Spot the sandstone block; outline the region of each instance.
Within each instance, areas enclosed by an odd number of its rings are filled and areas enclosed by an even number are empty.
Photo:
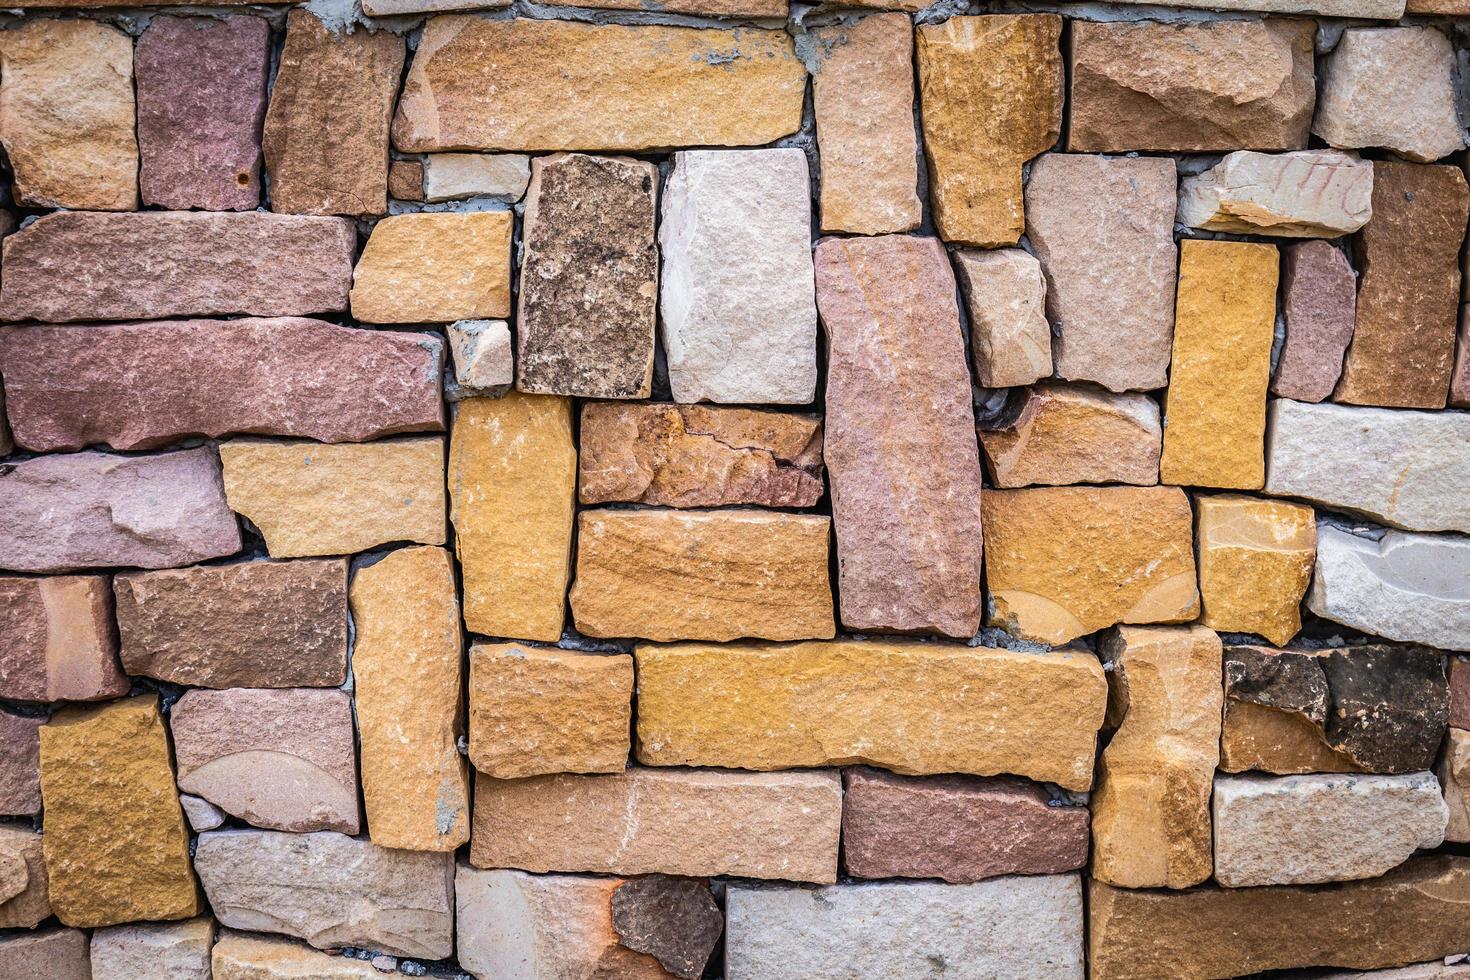
[[[1078,869],[1086,865],[1088,848],[1088,810],[1081,806],[1053,806],[1050,794],[1037,784],[1015,779],[988,779],[956,775],[919,778],[895,775],[877,770],[856,768],[845,773],[843,828],[844,869],[850,875],[861,878],[938,878],[957,884],[1010,874],[1055,874]]]
[[[1444,833],[1445,840],[1456,842],[1470,842],[1470,732],[1452,728],[1448,732],[1443,754],[1437,768],[1439,779],[1443,787],[1443,798],[1449,812],[1448,823]]]
[[[261,531],[272,558],[351,554],[400,540],[441,546],[445,540],[444,441],[439,437],[422,437],[356,445],[327,445],[301,441],[232,440],[219,446],[229,507],[250,520]]]
[[[1336,237],[1359,230],[1372,216],[1373,163],[1333,150],[1306,150],[1276,155],[1247,151],[1230,152],[1218,165],[1198,175],[1185,178],[1180,188],[1179,219],[1188,226],[1212,231],[1291,237]]]
[[[37,17],[6,32],[0,47],[0,136],[14,176],[12,197],[19,206],[97,211],[127,211],[137,207],[138,146],[136,142],[132,39],[120,30],[96,21]]]
[[[523,218],[517,317],[517,388],[522,391],[595,398],[645,398],[649,396],[653,364],[659,260],[655,237],[657,166],[647,161],[576,154],[558,154],[535,158]]]
[[[198,889],[190,868],[188,835],[177,799],[168,738],[155,695],[113,702],[97,708],[63,708],[41,730],[41,778],[45,815],[44,851],[51,905],[62,923],[79,927],[98,927],[138,920],[172,920],[189,918],[201,912]]]
[[[83,930],[58,928],[0,938],[0,969],[7,976],[35,978],[39,980],[92,980],[88,951],[88,936]]]
[[[53,910],[50,903],[42,835],[22,826],[0,825],[0,897],[0,927],[30,929],[51,916]]]
[[[796,147],[741,151],[684,150],[674,155],[674,168],[665,184],[659,238],[663,261],[660,307],[663,340],[674,401],[697,402],[806,404],[813,399],[817,375],[815,346],[817,323],[810,231],[810,197],[807,160]]]
[[[43,702],[104,700],[126,694],[131,684],[118,664],[118,638],[113,622],[113,600],[106,575],[30,577],[0,576],[0,698]]]
[[[342,956],[323,953],[287,939],[240,933],[226,929],[222,931],[212,953],[212,980],[337,980],[382,980],[383,974],[368,963]]]
[[[512,867],[534,872],[583,871],[610,874],[662,873],[698,877],[717,875],[823,882],[835,881],[841,808],[840,776],[832,771],[763,773],[631,768],[624,773],[605,775],[552,775],[500,781],[481,774],[477,779],[470,863],[476,867]]]
[[[224,811],[201,797],[180,793],[180,803],[190,827],[196,833],[216,829],[223,824],[227,816]]]
[[[115,926],[95,931],[91,936],[90,953],[92,980],[211,980],[211,952],[214,941],[214,923],[209,917],[202,917],[178,923]]]
[[[14,449],[14,444],[7,420],[5,418],[4,393],[3,382],[0,382],[0,457],[10,454]]]
[[[936,232],[946,241],[986,248],[1016,244],[1025,226],[1020,169],[1028,160],[1053,147],[1060,136],[1064,98],[1064,71],[1059,45],[1063,19],[1054,14],[958,16],[938,24],[921,26],[916,30],[921,114]]]
[[[197,436],[216,437],[235,432],[304,437],[329,442],[364,441],[398,433],[444,428],[439,382],[443,344],[433,335],[361,330],[300,318],[243,319],[0,329],[0,370],[6,377],[8,412],[18,445],[37,451],[74,450],[99,443],[123,450],[149,449]]]
[[[1451,656],[1448,662],[1447,676],[1451,691],[1451,712],[1450,723],[1453,727],[1470,730],[1470,658]]]
[[[1460,336],[1451,381],[1447,405],[1457,408],[1470,408],[1470,305],[1461,307],[1459,332]],[[0,432],[0,446],[4,441],[4,435]],[[0,401],[3,401],[3,391],[0,391]]]
[[[988,491],[983,498],[986,570],[990,599],[986,621],[1024,639],[1057,645],[1117,623],[1183,622],[1196,618],[1199,608],[1192,540],[1192,517],[1186,495],[1177,488],[1078,487]]]
[[[194,208],[217,211],[256,209],[261,199],[261,160],[260,133],[265,114],[271,55],[271,30],[267,19],[250,16],[230,16],[222,18],[155,16],[138,39],[135,54],[139,148],[141,156],[140,181],[143,204],[184,211]]]
[[[603,655],[509,644],[476,643],[470,650],[469,719],[469,758],[477,770],[501,779],[565,772],[622,772],[628,763],[634,682],[633,658],[625,655]]]
[[[517,19],[493,21],[471,16],[443,16],[430,19],[406,79],[393,127],[393,145],[405,152],[472,149],[637,151],[676,146],[762,145],[799,129],[807,74],[788,34],[781,30],[723,29],[582,24],[561,20]],[[503,53],[487,60],[485,51]]]
[[[219,460],[212,448],[202,447],[157,455],[129,457],[92,452],[42,456],[0,467],[0,569],[52,573],[81,568],[116,566],[159,568],[183,565],[236,553],[241,545],[239,528],[225,501]]]
[[[825,231],[870,235],[908,231],[920,224],[922,206],[917,194],[917,149],[913,109],[913,36],[909,18],[897,13],[873,15],[850,25],[824,28],[814,32],[816,43],[813,100],[822,169],[820,192],[821,229]],[[777,16],[786,15],[784,3]]]
[[[1269,18],[1262,20],[1215,20],[1178,24],[1151,22],[1078,22],[1072,34],[1069,150],[1076,152],[1179,151],[1289,150],[1306,148],[1315,100],[1314,57],[1315,24],[1307,20]]]
[[[1313,509],[1299,504],[1264,500],[1244,495],[1196,496],[1197,534],[1196,546],[1202,605],[1201,623],[1218,631],[1256,633],[1279,645],[1285,645],[1301,629],[1300,605],[1311,578],[1315,560],[1316,526]]]
[[[744,504],[772,507],[814,507],[823,492],[822,461],[823,426],[820,417],[759,410],[662,403],[628,404],[610,402],[584,404],[580,417],[578,494],[581,504],[625,502],[689,508]]]
[[[0,709],[0,816],[33,816],[41,811],[39,765],[39,727],[46,722],[45,717],[29,717]]]
[[[401,214],[377,222],[354,270],[351,303],[353,317],[368,323],[446,322],[465,319],[504,317],[510,314],[510,251],[513,217],[509,211]]]
[[[980,623],[981,484],[969,374],[966,367],[952,271],[938,239],[886,235],[878,238],[823,239],[816,250],[819,307],[827,339],[827,439],[824,453],[831,481],[833,519],[837,534],[839,589],[842,624],[855,631],[937,632],[954,637],[973,637]]]
[[[829,638],[835,633],[828,569],[830,517],[750,511],[592,510],[579,514],[576,579],[569,595],[577,630],[594,637],[640,637],[657,641],[688,640],[722,641],[746,637],[774,640]]]
[[[525,195],[531,176],[531,158],[524,154],[435,153],[424,156],[422,194],[425,200],[435,202],[474,197],[489,197],[508,203],[516,203]]]
[[[3,241],[4,280],[0,284],[0,319],[60,322],[141,319],[209,315],[293,316],[346,310],[356,232],[345,219],[276,215],[264,213],[146,212],[118,215],[76,212],[50,213]],[[75,277],[78,266],[89,269],[88,277]]]
[[[955,264],[966,301],[977,378],[981,386],[994,388],[1027,385],[1052,374],[1051,331],[1045,315],[1045,279],[1038,260],[1023,249],[999,249],[987,251],[967,250],[954,253]]]
[[[347,946],[365,947],[395,955],[438,960],[451,954],[453,919],[453,858],[450,854],[390,849],[332,832],[294,834],[260,830],[222,830],[199,835],[194,864],[219,923],[231,929],[276,932],[300,938],[320,949]]]
[[[637,646],[637,756],[645,765],[691,765],[763,770],[866,763],[912,774],[959,772],[986,775],[1013,773],[1083,791],[1091,784],[1096,731],[1101,727],[1107,685],[1094,656],[1061,650],[1043,655],[969,646],[846,640],[781,646],[723,645]]]
[[[389,163],[387,194],[390,199],[414,202],[424,201],[425,168],[423,162],[417,161],[391,159]]]
[[[503,320],[461,320],[449,325],[447,332],[454,370],[454,377],[464,397],[498,397],[506,392],[514,381],[512,346],[507,322]]]
[[[1322,241],[1296,243],[1284,249],[1283,311],[1286,333],[1271,385],[1271,394],[1304,402],[1320,402],[1330,396],[1340,377],[1345,352],[1354,332],[1357,278],[1343,251]]]
[[[1330,17],[1370,18],[1394,20],[1404,16],[1404,5],[1398,0],[1179,0],[1170,6],[1215,11],[1258,11],[1287,14],[1312,14]],[[1411,11],[1417,3],[1454,3],[1458,0],[1409,0],[1408,6]],[[1126,4],[1141,3],[1145,0],[1120,0]]]
[[[1111,158],[1078,154],[1045,154],[1034,163],[1026,190],[1026,233],[1047,280],[1046,312],[1059,331],[1052,344],[1057,374],[1061,379],[1094,381],[1114,391],[1161,388],[1167,383],[1174,310],[1177,252],[1172,235],[1176,203],[1176,168],[1171,160],[1148,158]]]
[[[611,902],[613,926],[622,945],[654,957],[668,971],[684,980],[699,980],[724,927],[723,913],[715,902],[709,882],[655,875],[624,882],[614,891]]]
[[[377,563],[356,571],[351,588],[351,603],[356,634],[353,654],[354,702],[360,743],[363,793],[369,834],[375,845],[417,851],[451,851],[469,838],[468,777],[456,743],[463,729],[460,614],[451,556],[444,548],[412,547],[396,550]]]
[[[979,430],[981,448],[995,486],[1003,488],[1022,487],[1033,484],[1122,483],[1145,486],[1158,484],[1162,431],[1158,403],[1145,394],[1115,394],[1079,386],[1043,384],[1022,392],[1017,414],[1000,428]]]
[[[664,12],[716,17],[785,18],[789,8],[787,0],[664,0],[661,7]],[[645,10],[641,0],[572,0],[566,6],[618,10]]]
[[[570,570],[575,498],[577,455],[572,436],[571,400],[516,392],[499,399],[471,399],[460,403],[451,441],[449,483],[457,556],[462,566],[465,626],[474,633],[555,642],[560,639]]]
[[[409,14],[432,13],[447,11],[492,9],[511,6],[510,0],[367,0],[363,7],[363,13],[370,17],[385,17]]]

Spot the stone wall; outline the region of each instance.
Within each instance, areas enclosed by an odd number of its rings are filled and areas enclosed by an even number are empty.
[[[1425,979],[1470,973],[1470,317],[1460,317],[1468,191],[1459,66],[1470,51],[1466,0],[1251,0],[1189,0],[1177,6],[857,0],[849,8],[774,0],[368,0],[281,6],[102,8],[90,0],[26,0],[0,16],[0,385],[0,980],[344,980],[392,975],[505,980],[1227,977],[1317,968]]]

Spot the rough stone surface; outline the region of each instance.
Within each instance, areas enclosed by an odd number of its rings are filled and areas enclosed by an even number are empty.
[[[1416,772],[1431,768],[1448,721],[1449,695],[1439,650],[1421,646],[1363,645],[1336,650],[1320,661],[1333,699],[1325,730],[1329,743],[1369,771],[1388,773]]]
[[[1276,777],[1222,775],[1216,778],[1213,797],[1215,878],[1224,887],[1315,883],[1377,877],[1409,858],[1416,849],[1437,847],[1444,838],[1448,810],[1433,773],[1422,772],[1403,775],[1299,775]]]
[[[510,254],[513,218],[509,211],[401,214],[377,222],[354,271],[351,301],[353,317],[368,323],[448,322],[465,319],[506,317],[510,312]]]
[[[1461,284],[1459,256],[1470,208],[1470,191],[1460,167],[1375,162],[1374,217],[1357,241],[1362,276],[1356,310],[1356,324],[1334,400],[1341,402],[1391,407],[1443,408],[1452,376]]]
[[[1093,880],[1088,897],[1090,975],[1099,980],[1156,980],[1249,975],[1261,971],[1312,966],[1331,966],[1370,969],[1440,958],[1470,948],[1470,918],[1463,913],[1470,896],[1470,861],[1463,857],[1435,856],[1414,860],[1378,879],[1327,886],[1284,886],[1236,889],[1203,888],[1181,893],[1118,889]]]
[[[1187,497],[1179,488],[1078,487],[987,491],[982,501],[986,533],[986,573],[990,597],[987,622],[1022,638],[1056,645],[1118,623],[1182,622],[1194,619],[1199,611],[1192,537],[1192,516]]]
[[[498,397],[506,392],[514,382],[514,370],[511,338],[507,322],[503,320],[461,320],[449,325],[447,332],[456,381],[465,397],[487,396]]]
[[[767,770],[862,763],[914,774],[960,772],[987,775],[1013,773],[1083,791],[1091,784],[1096,732],[1102,725],[1107,685],[1094,656],[1063,650],[1043,655],[969,646],[846,640],[781,646],[726,645],[637,646],[637,757],[646,765],[692,765]]]
[[[405,432],[443,429],[439,379],[443,357],[443,343],[433,335],[362,330],[301,318],[246,319],[41,327],[0,328],[0,369],[7,382],[7,409],[18,446],[37,451],[69,451],[101,443],[120,450],[150,449],[196,436],[214,437],[239,432],[304,437],[329,442],[359,442]]]
[[[180,802],[187,820],[192,830],[197,833],[215,829],[221,826],[227,818],[225,812],[201,797],[180,793]]]
[[[158,455],[127,457],[93,452],[44,456],[0,467],[0,569],[51,573],[89,567],[126,566],[157,568],[184,565],[235,553],[242,546],[238,524],[226,505],[219,460],[212,449],[203,447]]]
[[[141,319],[207,315],[293,316],[346,310],[355,242],[353,226],[344,219],[277,215],[264,213],[148,212],[121,214],[63,212],[46,215],[3,241],[4,278],[0,282],[0,319],[56,322]],[[78,278],[76,268],[87,267],[89,276]]]
[[[107,576],[0,577],[0,698],[43,702],[104,700],[126,694],[130,685],[118,662],[118,634],[113,624],[113,601]]]
[[[807,404],[815,394],[817,317],[810,238],[810,200],[807,158],[797,147],[739,151],[679,151],[664,188],[659,238],[663,259],[660,299],[661,327],[673,400],[683,402]]]
[[[531,158],[522,154],[437,153],[424,156],[422,194],[425,201],[436,202],[475,197],[488,197],[507,203],[517,203],[525,194],[531,178]]]
[[[333,832],[296,834],[259,830],[221,830],[199,835],[194,864],[219,923],[233,929],[282,933],[300,938],[319,948],[364,947],[396,955],[438,960],[451,954],[453,918],[453,859],[451,854],[389,849]]]
[[[670,13],[683,13],[709,17],[783,18],[787,15],[789,7],[787,0],[660,0],[660,11]],[[643,0],[572,0],[565,6],[617,10],[644,11],[648,9]]]
[[[1448,406],[1458,408],[1470,408],[1470,305],[1461,306],[1460,318],[1459,341],[1451,381],[1448,399]],[[0,409],[3,409],[3,391],[0,391]],[[3,448],[4,433],[0,433],[0,448]],[[1467,280],[1462,276],[1462,286],[1467,285]]]
[[[389,128],[405,56],[405,40],[396,34],[359,27],[353,31],[333,30],[306,9],[292,9],[287,16],[285,37],[263,130],[263,151],[271,182],[271,206],[273,211],[302,214],[378,215],[386,212],[389,159]]]
[[[1314,71],[1314,24],[1308,20],[1267,18],[1263,20],[1212,20],[1190,23],[1076,21],[1072,26],[1069,149],[1074,152],[1181,151],[1290,150],[1306,148],[1315,100]]]
[[[116,28],[90,20],[36,18],[6,31],[0,47],[0,138],[14,175],[12,197],[22,206],[97,211],[126,211],[137,207],[138,148],[135,133],[132,38]]]
[[[1283,646],[1301,630],[1300,605],[1311,578],[1315,558],[1316,526],[1312,507],[1239,495],[1217,495],[1196,497],[1197,533],[1196,546],[1202,606],[1201,623],[1218,631],[1255,633]]]
[[[1395,20],[1403,16],[1405,7],[1403,0],[1175,0],[1169,6],[1214,11],[1256,11],[1287,14],[1313,14],[1329,17],[1372,18]],[[1408,0],[1411,12],[1417,3],[1453,3],[1459,0]],[[1125,4],[1145,3],[1145,0],[1117,0]],[[1141,13],[1134,16],[1145,17],[1154,15]]]
[[[1448,823],[1445,832],[1445,839],[1454,842],[1470,842],[1470,732],[1451,728],[1448,732],[1446,744],[1437,771],[1443,787],[1443,797],[1449,812]]]
[[[878,238],[824,239],[816,248],[818,300],[827,340],[827,435],[824,453],[831,480],[832,508],[837,537],[841,623],[853,631],[939,632],[954,637],[972,637],[980,626],[981,481],[970,389],[952,271],[938,239],[886,235]]]
[[[469,15],[430,18],[407,76],[393,127],[393,145],[405,152],[472,149],[637,151],[676,146],[762,145],[796,131],[800,124],[807,73],[787,32],[775,30],[599,25],[540,19],[486,20]]]
[[[86,929],[138,920],[174,920],[196,916],[201,909],[197,886],[190,868],[187,831],[177,799],[168,738],[155,695],[113,702],[97,708],[62,708],[41,730],[41,777],[45,814],[44,849],[51,905],[62,923]]]
[[[849,25],[824,28],[814,32],[816,41],[813,101],[821,164],[820,217],[822,231],[872,235],[907,231],[919,226],[923,208],[917,193],[917,149],[913,110],[913,34],[908,16],[894,13],[874,15]],[[777,16],[786,16],[784,2]]]
[[[39,727],[46,721],[45,717],[22,716],[0,708],[0,816],[33,816],[41,811],[39,764]]]
[[[1249,151],[1230,152],[1219,164],[1201,174],[1185,178],[1180,187],[1179,219],[1188,226],[1213,231],[1288,237],[1336,237],[1359,230],[1372,216],[1373,163],[1333,150],[1308,150],[1275,155]]]
[[[1146,486],[1158,484],[1162,433],[1159,404],[1145,394],[1116,394],[1080,386],[1046,384],[1027,389],[1021,396],[1017,413],[998,429],[980,429],[979,440],[994,486],[1008,489],[1037,484],[1118,483]]]
[[[1451,710],[1450,723],[1453,727],[1470,730],[1470,657],[1449,657],[1447,675],[1451,691]]]
[[[389,164],[388,181],[388,196],[392,199],[413,202],[425,201],[425,165],[419,161],[392,159]]]
[[[453,430],[448,479],[457,555],[462,570],[465,624],[472,633],[553,642],[560,640],[571,561],[577,462],[570,399],[513,393],[499,399],[473,399],[461,402]]]
[[[610,874],[660,873],[699,877],[718,875],[831,883],[836,878],[841,802],[840,777],[833,771],[758,773],[709,770],[668,770],[633,768],[613,775],[549,775],[509,781],[477,776],[470,862],[477,867],[512,867],[534,872],[583,871]]]
[[[570,606],[578,631],[593,637],[639,637],[657,641],[690,640],[722,641],[748,637],[772,640],[829,639],[835,632],[828,567],[831,519],[826,516],[752,511],[586,510],[579,513],[576,579],[570,593]]]
[[[962,250],[953,254],[970,321],[970,337],[977,378],[981,386],[994,388],[1027,385],[1051,375],[1053,369],[1050,328],[1045,315],[1045,279],[1038,260],[1023,249],[1000,249],[988,251]]]
[[[23,826],[0,825],[0,887],[0,928],[32,928],[52,915],[42,836]]]
[[[637,503],[688,508],[742,504],[772,507],[813,507],[823,494],[822,459],[823,425],[820,417],[759,410],[660,403],[646,404],[590,403],[582,407],[579,435],[579,499],[582,504]]]
[[[1355,331],[1357,276],[1343,251],[1323,241],[1295,243],[1284,251],[1282,305],[1286,333],[1270,388],[1273,395],[1305,402],[1321,402],[1332,394],[1341,374],[1344,354]]]
[[[188,690],[172,708],[170,716],[179,790],[205,799],[256,827],[297,832],[333,830],[356,835],[359,825],[352,696],[340,690],[234,688],[222,691]],[[357,667],[358,709],[361,715],[361,667]]]
[[[613,893],[611,901],[612,923],[622,945],[652,956],[673,975],[688,980],[699,980],[724,926],[724,918],[707,882],[654,875],[622,883]]]
[[[115,576],[113,584],[124,671],[176,684],[212,688],[336,687],[345,681],[347,665],[347,566],[343,559],[280,562],[258,561]]]
[[[219,446],[229,506],[260,529],[272,558],[351,554],[400,540],[441,546],[445,541],[444,441],[439,437],[422,437],[358,445],[327,445],[301,441],[232,440]]]
[[[214,940],[214,923],[209,917],[202,917],[178,923],[125,925],[96,930],[91,937],[90,952],[92,980],[211,980],[211,951]]]
[[[1182,244],[1169,386],[1164,399],[1165,426],[1159,479],[1168,484],[1259,490],[1265,479],[1264,450],[1266,404],[1280,259],[1273,244],[1186,240]]]
[[[477,770],[501,779],[565,772],[621,772],[628,763],[634,682],[633,659],[626,655],[591,654],[510,644],[477,643],[470,649],[469,724],[469,758]]]
[[[36,980],[93,980],[89,961],[87,933],[81,930],[60,928],[43,930],[39,932],[14,934],[0,939],[0,969],[8,976],[32,978]]]
[[[222,930],[212,952],[212,980],[382,980],[383,974],[368,963],[345,957],[323,953],[287,939]]]
[[[652,162],[577,154],[558,154],[535,158],[522,222],[517,319],[517,388],[522,391],[593,398],[647,398],[653,369],[659,254],[654,240],[658,170]]]
[[[1084,976],[1081,883],[1075,874],[1037,877],[1010,877],[964,885],[912,882],[842,884],[819,889],[731,884],[727,892],[726,975],[733,980],[751,980],[758,977],[799,976],[807,980],[843,980],[850,977],[880,977],[909,980],[934,977],[937,969],[962,976],[989,977],[1047,976],[1061,980],[1079,980]]]
[[[1064,70],[1059,47],[1063,18],[1055,14],[957,16],[938,24],[920,26],[916,31],[921,114],[936,232],[944,241],[987,248],[1016,244],[1025,228],[1021,173],[1025,162],[1054,146],[1060,136],[1064,101]]]
[[[1111,158],[1079,154],[1045,154],[1034,163],[1026,190],[1026,234],[1046,276],[1046,312],[1057,333],[1052,343],[1057,375],[1064,380],[1094,381],[1114,391],[1162,388],[1167,382],[1174,311],[1177,250],[1172,235],[1176,204],[1176,178],[1174,161],[1151,158]]]
[[[464,730],[461,663],[463,654],[459,607],[452,558],[444,548],[412,547],[396,550],[377,563],[357,570],[350,591],[355,634],[353,655],[354,701],[360,744],[363,795],[370,839],[379,846],[418,851],[451,851],[469,839],[469,786],[466,768],[455,743]]]
[[[861,878],[937,878],[960,884],[1008,874],[1055,874],[1078,869],[1086,865],[1088,849],[1088,810],[1081,806],[1053,806],[1051,796],[1039,785],[1022,780],[951,775],[922,778],[895,775],[878,770],[855,768],[845,773],[843,832],[844,867],[848,875]]]
[[[143,204],[175,210],[249,211],[259,206],[261,195],[261,163],[260,132],[264,117],[271,57],[271,27],[264,18],[247,16],[216,18],[164,16],[154,16],[137,41],[135,56],[139,148],[141,156],[140,184]]]

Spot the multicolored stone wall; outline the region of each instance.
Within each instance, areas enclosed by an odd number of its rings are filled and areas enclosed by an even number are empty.
[[[314,0],[305,6],[101,7],[89,0],[23,0],[0,27],[0,980],[361,980],[391,975],[488,980],[823,980],[1312,977],[1470,978],[1470,316],[1464,317],[1466,0],[1204,0],[1173,5],[765,0]]]

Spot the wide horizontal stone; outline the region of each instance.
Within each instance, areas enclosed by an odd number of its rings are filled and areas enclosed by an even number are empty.
[[[488,197],[507,203],[515,203],[525,195],[531,176],[531,158],[523,154],[436,153],[426,155],[423,160],[421,195],[425,201],[436,202],[475,197]]]
[[[1286,334],[1271,384],[1271,394],[1304,402],[1321,402],[1332,394],[1341,374],[1344,355],[1355,328],[1357,277],[1343,250],[1320,240],[1292,244],[1284,250],[1282,281],[1282,311]]]
[[[33,816],[41,811],[39,763],[39,728],[47,718],[21,715],[0,708],[0,816]]]
[[[235,553],[242,547],[238,523],[226,504],[219,459],[209,447],[148,456],[121,456],[92,452],[44,456],[0,466],[0,569],[51,573],[83,568],[118,566],[157,568],[185,565]]]
[[[60,322],[243,314],[266,317],[346,311],[357,234],[347,219],[254,213],[156,212],[122,214],[63,212],[49,214],[4,240],[3,259],[6,273],[0,285],[0,319]],[[74,273],[81,266],[90,272],[80,279]]]
[[[852,977],[882,977],[909,980],[932,977],[939,971],[982,977],[1048,976],[1060,980],[1080,980],[1084,976],[1082,889],[1076,874],[1034,877],[1010,877],[964,885],[909,882],[841,884],[817,889],[732,884],[727,891],[726,975],[732,978],[798,976],[808,980],[841,980]]]
[[[0,939],[0,968],[7,976],[41,978],[48,980],[93,980],[89,957],[89,940],[86,932],[78,929],[52,928],[37,932],[13,934]]]
[[[318,320],[291,318],[245,320],[197,320],[63,327],[35,326],[0,330],[0,371],[6,379],[8,416],[18,445],[36,451],[67,451],[101,443],[120,450],[150,449],[195,436],[216,437],[237,432],[310,438],[326,442],[359,442],[404,432],[441,430],[444,424],[439,382],[444,346],[436,335],[346,328]]]
[[[1218,631],[1256,633],[1281,646],[1293,638],[1301,628],[1300,606],[1313,572],[1317,529],[1312,508],[1299,504],[1241,495],[1196,496],[1196,546],[1202,607],[1201,623]]]
[[[11,929],[19,928],[30,929],[52,915],[42,835],[24,826],[0,825],[0,897],[0,928]]]
[[[301,938],[319,948],[357,946],[403,956],[440,960],[453,950],[453,859],[451,854],[386,849],[363,840],[331,832],[296,834],[259,830],[221,830],[199,835],[194,864],[219,923],[229,928],[280,933]]]
[[[994,388],[1027,385],[1052,374],[1053,365],[1050,328],[1045,315],[1046,280],[1039,262],[1032,254],[1018,247],[992,250],[960,250],[952,253],[957,276],[963,290],[970,322],[970,339],[977,380],[981,386]]]
[[[1120,483],[1145,486],[1158,484],[1162,434],[1159,404],[1144,393],[1115,394],[1081,386],[1042,383],[1022,392],[1017,413],[1000,427],[979,429],[979,441],[994,485],[1001,488],[1088,483]]]
[[[637,151],[674,146],[763,145],[796,131],[800,125],[807,74],[787,32],[776,30],[600,25],[541,19],[487,20],[472,16],[445,16],[429,19],[406,79],[393,126],[393,145],[405,152],[476,149]]]
[[[212,980],[211,953],[214,942],[214,922],[207,916],[176,923],[151,923],[115,926],[94,931],[90,946],[92,980]]]
[[[782,19],[787,15],[789,7],[788,0],[660,0],[661,11],[667,13],[680,13],[711,17],[770,18]],[[571,0],[564,5],[572,7],[588,7],[611,10],[646,11],[643,0]]]
[[[382,980],[383,974],[367,962],[340,955],[324,953],[288,939],[243,933],[226,929],[222,931],[212,950],[212,980]]]
[[[988,775],[1010,772],[1084,791],[1091,783],[1096,731],[1101,727],[1107,686],[1095,656],[1063,651],[1041,655],[970,646],[845,640],[787,645],[720,645],[638,646],[635,651],[638,678],[637,755],[642,764],[715,766],[762,770],[863,763],[914,774],[958,772]]]
[[[13,700],[47,702],[104,700],[126,694],[131,684],[118,663],[118,643],[113,621],[113,601],[107,576],[0,577],[0,697]]]
[[[1448,731],[1444,751],[1436,770],[1443,788],[1444,800],[1449,812],[1449,817],[1445,832],[1445,840],[1462,843],[1470,842],[1470,731],[1452,728]]]
[[[229,507],[256,524],[273,558],[350,554],[400,540],[441,546],[445,541],[444,442],[436,436],[354,445],[326,445],[303,441],[232,440],[219,446]]]
[[[951,883],[966,883],[1008,874],[1056,874],[1085,866],[1088,849],[1088,810],[1084,806],[1053,805],[1052,795],[1038,785],[1022,780],[951,775],[924,777],[900,776],[874,769],[854,768],[845,773],[843,824],[844,871],[860,878],[940,878]]]
[[[1249,151],[1230,152],[1220,163],[1204,173],[1186,178],[1180,187],[1179,220],[1191,227],[1214,231],[1287,237],[1336,237],[1359,230],[1372,216],[1373,164],[1333,150],[1308,150],[1275,155]]]
[[[1366,18],[1396,20],[1403,16],[1405,8],[1404,0],[1175,0],[1169,5],[1175,7],[1216,11],[1260,11],[1269,13],[1317,15],[1327,17]],[[1116,0],[1125,4],[1143,4],[1149,0]],[[1409,7],[1413,9],[1414,3],[1426,0],[1410,0]]]
[[[841,808],[840,777],[833,771],[758,773],[705,770],[631,768],[624,773],[608,775],[552,775],[500,781],[481,774],[477,779],[470,861],[475,867],[511,867],[535,872],[580,871],[613,874],[661,873],[699,877],[719,875],[831,883],[836,878]]]
[[[351,307],[354,318],[369,323],[445,323],[458,320],[503,317],[510,315],[510,258],[513,218],[509,211],[405,213],[378,221],[353,271]]]

